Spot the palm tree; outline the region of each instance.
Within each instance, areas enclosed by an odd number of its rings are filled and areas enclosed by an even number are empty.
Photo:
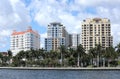
[[[10,64],[12,62],[10,62],[12,58],[12,53],[9,49],[8,51],[9,63]]]
[[[91,60],[90,59],[92,67],[94,64],[95,66],[94,59],[95,58],[97,58],[97,55],[95,51],[97,49],[93,48],[90,49],[88,54]]]
[[[101,66],[105,67],[106,65],[105,66],[106,62],[106,58],[104,56],[105,52],[106,54],[106,49],[104,47],[101,52],[102,64],[101,62],[102,65]]]
[[[8,51],[8,56],[11,57],[12,57],[12,53],[9,49]]]
[[[119,53],[115,52],[115,47],[114,49],[111,45],[111,47],[106,48],[106,51],[104,55],[107,60],[108,64],[109,67],[110,63],[110,62],[114,61],[118,58],[118,54]]]
[[[2,64],[3,55],[0,53],[0,64]]]
[[[81,60],[81,66],[83,64],[82,61],[82,56],[84,55],[85,51],[85,50],[81,44],[77,46],[77,50],[76,50],[78,54],[78,59],[77,64],[78,68],[80,66],[79,64],[80,58]]]
[[[58,51],[55,51],[51,50],[48,54],[47,52],[48,56],[47,58],[49,59],[50,63],[47,63],[51,66],[54,67],[58,65],[59,64],[60,66],[59,61],[59,56],[60,56]]]
[[[61,45],[59,49],[60,49],[61,57],[61,66],[63,66],[63,61],[64,63],[63,59],[64,61],[64,55],[66,51],[66,49],[64,45]]]
[[[100,44],[99,44],[97,45],[96,46],[96,47],[90,49],[88,55],[89,53],[89,57],[90,55],[92,66],[94,64],[94,65],[99,67],[100,65],[100,61],[102,54],[101,56],[102,52],[102,48]],[[95,59],[97,59],[96,63],[95,60],[94,60],[95,64],[94,62],[93,64],[93,59]]]
[[[116,49],[116,51],[119,55],[120,57],[120,43],[115,47]]]
[[[96,48],[97,58],[97,67],[101,66],[100,65],[100,60],[101,56],[100,56],[102,51],[102,47],[99,43],[97,46],[96,44]]]

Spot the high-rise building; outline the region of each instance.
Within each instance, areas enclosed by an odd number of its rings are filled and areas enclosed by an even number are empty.
[[[82,44],[83,46],[86,50],[87,53],[89,49],[94,47],[97,45],[95,44],[99,44],[104,48],[109,47],[113,45],[113,37],[111,35],[111,27],[110,20],[105,18],[101,19],[103,18],[95,18],[91,19],[89,18],[85,20],[83,20],[82,25]]]
[[[48,51],[52,50],[56,50],[62,45],[66,46],[66,48],[69,44],[69,37],[68,33],[65,28],[66,27],[61,24],[62,23],[52,22],[54,23],[50,23],[47,28],[47,38],[45,38],[45,50]]]
[[[70,44],[70,47],[74,48],[78,48],[77,47],[80,43],[80,34],[70,34],[69,36],[70,42],[69,40]]]
[[[34,32],[30,26],[26,31],[16,32],[18,31],[13,31],[13,32],[10,37],[11,39],[10,44],[11,42],[10,49],[13,53],[14,57],[19,51],[23,50],[26,51],[27,50],[34,49],[35,50],[40,48],[40,36],[35,30]]]

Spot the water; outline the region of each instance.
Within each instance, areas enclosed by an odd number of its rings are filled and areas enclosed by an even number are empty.
[[[93,70],[12,70],[0,69],[0,79],[120,79],[120,71],[118,70],[99,70],[101,71]]]

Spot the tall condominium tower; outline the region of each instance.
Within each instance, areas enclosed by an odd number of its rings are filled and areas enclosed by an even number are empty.
[[[10,37],[11,39],[10,44],[11,42],[10,49],[13,53],[14,57],[19,51],[23,50],[26,51],[26,50],[30,50],[31,48],[36,50],[37,49],[41,48],[40,47],[40,36],[37,32],[33,31],[31,27],[29,27],[26,31],[16,32],[18,31],[13,31],[13,32]]]
[[[86,50],[87,53],[89,49],[95,47],[96,44],[101,44],[102,47],[105,48],[113,45],[113,37],[111,35],[111,27],[110,20],[105,18],[101,19],[103,18],[95,18],[91,19],[89,18],[85,20],[83,20],[82,25],[82,44],[83,46]]]
[[[48,51],[52,50],[56,50],[62,45],[66,46],[66,48],[69,44],[69,37],[68,33],[65,28],[61,23],[53,22],[54,23],[50,23],[47,28],[47,38],[45,38],[45,50]]]
[[[77,47],[80,43],[80,34],[70,34],[69,36],[70,42],[70,46],[73,48],[77,48]]]

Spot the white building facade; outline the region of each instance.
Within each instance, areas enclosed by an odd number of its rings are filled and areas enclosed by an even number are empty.
[[[11,38],[10,41],[10,49],[13,53],[13,57],[14,56],[19,52],[23,50],[25,51],[28,50],[32,49],[37,50],[35,49],[40,49],[40,36],[35,30],[34,32],[30,26],[26,31],[18,32],[17,31],[13,31],[13,32],[10,37]]]
[[[70,47],[74,48],[78,48],[77,47],[80,43],[80,34],[70,34]]]
[[[69,44],[69,37],[68,33],[65,28],[62,24],[57,22],[52,22],[54,23],[50,23],[47,28],[47,38],[45,38],[45,50],[47,51],[54,50],[54,51],[59,49],[60,46],[63,45],[67,47]]]

